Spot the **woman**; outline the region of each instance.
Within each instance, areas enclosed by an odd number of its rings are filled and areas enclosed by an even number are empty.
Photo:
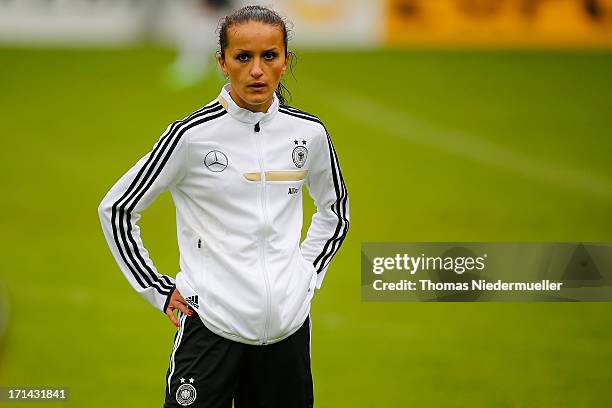
[[[166,378],[166,406],[231,407],[233,398],[235,407],[308,407],[313,405],[313,389],[310,366],[310,304],[315,290],[320,288],[330,262],[345,238],[349,224],[349,201],[333,145],[321,121],[314,116],[284,104],[282,78],[291,55],[287,48],[287,28],[283,19],[270,9],[259,6],[246,6],[221,20],[217,61],[228,81],[216,99],[186,118],[172,123],[150,152],[139,160],[112,188],[101,203],[99,211],[105,235],[118,264],[132,286],[154,306],[163,311],[178,328]],[[137,224],[141,212],[164,190],[171,191],[177,211],[177,228],[181,269],[175,279],[158,273],[142,243]],[[304,241],[300,244],[302,221],[302,189],[305,183],[317,207]],[[178,311],[178,321],[172,312]]]

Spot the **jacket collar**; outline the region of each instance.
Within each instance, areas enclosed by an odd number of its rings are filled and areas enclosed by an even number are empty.
[[[255,124],[261,121],[266,121],[271,119],[276,113],[278,109],[279,103],[277,96],[273,93],[273,101],[267,112],[255,112],[239,107],[230,96],[230,84],[225,84],[222,88],[220,93],[217,98],[221,104],[232,117],[242,122],[250,124]]]

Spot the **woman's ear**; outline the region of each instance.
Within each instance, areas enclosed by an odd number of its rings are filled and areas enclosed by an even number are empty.
[[[293,57],[293,53],[290,51],[289,51],[285,59],[284,64],[281,71],[281,75],[283,75],[288,67],[290,62]]]
[[[222,71],[224,76],[227,77],[229,76],[225,62],[225,60],[219,51],[217,51],[216,54],[216,59],[218,64]]]

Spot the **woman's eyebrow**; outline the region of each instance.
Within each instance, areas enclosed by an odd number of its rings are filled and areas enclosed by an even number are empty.
[[[268,49],[263,50],[262,52],[278,51],[279,49],[279,47],[275,46]],[[237,47],[236,52],[253,52],[252,50],[242,49]]]

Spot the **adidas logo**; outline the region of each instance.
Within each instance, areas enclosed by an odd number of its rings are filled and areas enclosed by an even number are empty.
[[[198,295],[194,295],[186,298],[186,302],[195,308],[199,308],[198,301]]]

